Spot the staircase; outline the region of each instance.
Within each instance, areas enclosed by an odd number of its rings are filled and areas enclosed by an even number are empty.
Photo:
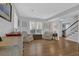
[[[76,42],[78,42],[78,20],[76,21],[65,30],[66,35],[66,39],[69,40]]]

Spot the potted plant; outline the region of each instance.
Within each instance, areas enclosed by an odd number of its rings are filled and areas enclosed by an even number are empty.
[[[0,36],[0,41],[2,41],[2,38]]]

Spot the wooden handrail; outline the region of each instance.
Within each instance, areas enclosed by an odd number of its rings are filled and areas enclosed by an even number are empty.
[[[66,31],[78,22],[78,20],[71,25],[65,30],[63,31]]]

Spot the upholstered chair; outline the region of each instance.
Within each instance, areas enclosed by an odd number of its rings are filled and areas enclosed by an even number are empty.
[[[44,32],[42,36],[43,39],[48,40],[52,40],[52,33],[48,32]]]
[[[33,35],[32,34],[28,34],[26,31],[22,31],[22,34],[23,42],[31,42],[33,39]]]

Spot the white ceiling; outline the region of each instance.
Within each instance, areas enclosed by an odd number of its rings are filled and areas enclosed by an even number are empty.
[[[76,4],[74,3],[14,3],[15,6],[18,12],[19,16],[26,17],[38,18],[43,19],[47,19],[56,15],[66,10],[78,5],[76,2]]]

